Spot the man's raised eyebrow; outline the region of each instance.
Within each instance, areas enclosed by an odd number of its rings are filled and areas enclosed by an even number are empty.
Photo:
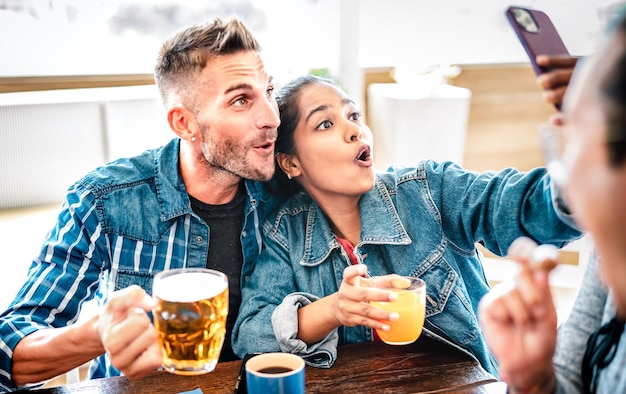
[[[238,90],[249,90],[253,89],[252,85],[245,83],[241,84],[235,85],[225,90],[224,94],[227,94],[233,91]],[[272,83],[273,81],[273,77],[269,75],[268,80],[268,85]]]
[[[252,85],[246,83],[242,83],[242,84],[235,85],[225,90],[224,94],[228,94],[233,91],[238,90],[250,90],[252,89]]]

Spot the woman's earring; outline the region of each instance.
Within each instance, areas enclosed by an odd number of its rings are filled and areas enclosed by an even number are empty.
[[[192,142],[196,141],[196,137],[194,136],[192,136],[191,139]]]
[[[289,173],[286,174],[289,180],[291,180],[292,179],[292,175]]]

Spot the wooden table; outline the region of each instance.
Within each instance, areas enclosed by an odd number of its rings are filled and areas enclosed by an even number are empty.
[[[470,394],[481,393],[505,393],[506,387],[485,371],[473,359],[453,348],[424,336],[412,345],[400,346],[392,346],[379,342],[348,345],[339,348],[338,359],[331,369],[321,369],[307,366],[305,371],[306,389],[307,394],[320,393],[460,393]],[[190,377],[174,375],[164,371],[157,371],[139,380],[131,381],[123,377],[90,380],[70,385],[33,391],[38,394],[95,393],[179,393],[200,388],[204,394],[221,393],[233,393],[235,383],[240,369],[241,361],[218,363],[214,372],[203,375]]]

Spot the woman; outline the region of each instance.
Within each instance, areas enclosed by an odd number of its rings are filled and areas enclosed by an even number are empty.
[[[560,246],[580,235],[566,213],[559,211],[544,168],[522,173],[512,169],[481,174],[464,170],[452,163],[421,162],[414,168],[392,168],[376,174],[372,157],[372,136],[353,101],[329,80],[306,76],[287,84],[278,95],[281,123],[276,148],[278,190],[295,193],[264,226],[264,249],[251,276],[244,281],[240,314],[233,334],[234,348],[240,357],[247,352],[280,350],[301,355],[311,365],[329,367],[335,361],[337,345],[374,340],[372,328],[387,329],[384,323],[397,317],[370,305],[368,301],[391,299],[387,291],[359,286],[361,277],[393,274],[421,277],[427,284],[426,320],[423,333],[457,346],[477,358],[488,371],[496,373],[497,369],[485,343],[476,316],[478,301],[489,289],[475,243],[480,242],[493,252],[503,254],[516,237],[527,235],[539,242]]]

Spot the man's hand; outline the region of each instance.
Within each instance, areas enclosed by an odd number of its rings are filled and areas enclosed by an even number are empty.
[[[146,311],[151,311],[155,304],[155,300],[148,295],[138,286],[131,287],[115,292],[111,297],[105,309],[101,314],[98,324],[98,329],[103,345],[110,357],[112,364],[130,379],[137,379],[162,366],[162,355],[158,341],[158,335]]]
[[[531,387],[550,381],[552,374],[552,358],[556,347],[557,317],[549,286],[548,278],[550,269],[554,267],[554,255],[543,258],[553,260],[545,264],[539,264],[536,260],[538,248],[534,242],[526,238],[520,238],[513,243],[509,250],[509,257],[520,263],[520,270],[514,280],[499,284],[480,301],[479,308],[479,317],[489,346],[500,363],[501,377],[510,385],[516,387]]]

